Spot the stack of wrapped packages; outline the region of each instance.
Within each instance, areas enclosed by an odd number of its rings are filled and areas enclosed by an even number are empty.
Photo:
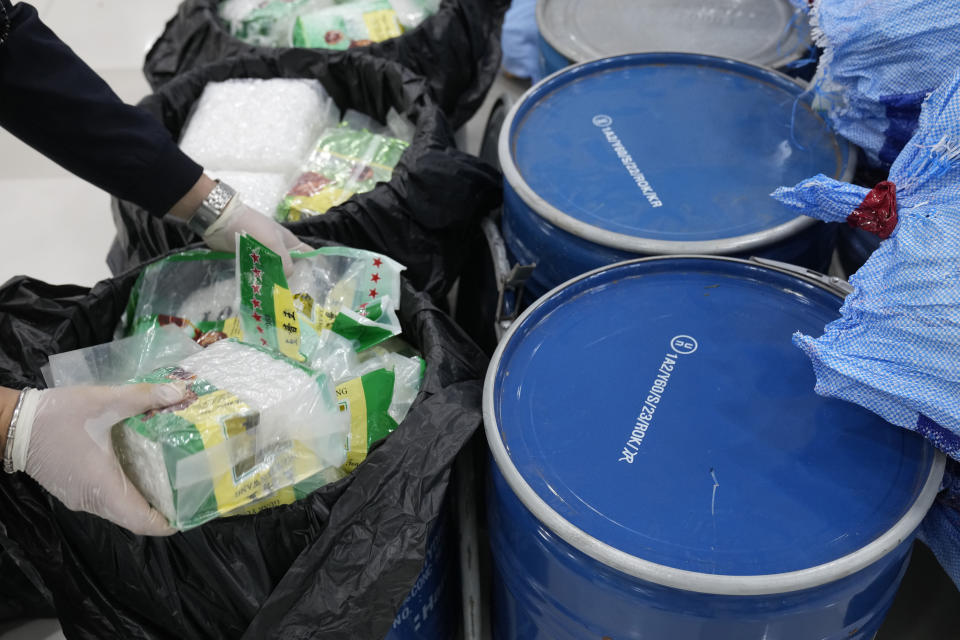
[[[364,460],[371,446],[395,430],[416,398],[424,370],[424,360],[402,341],[397,314],[402,266],[383,255],[334,246],[294,255],[295,272],[287,280],[279,256],[248,236],[240,235],[236,256],[199,249],[176,254],[146,267],[137,281],[115,342],[52,357],[45,373],[51,386],[84,383],[147,382],[180,382],[186,386],[187,398],[177,405],[129,418],[113,428],[113,445],[128,477],[150,503],[178,529],[188,529],[220,516],[253,513],[265,508],[290,503],[347,474]]]
[[[253,208],[284,221],[322,214],[356,194],[372,190],[377,183],[389,181],[395,168],[413,136],[413,127],[393,110],[388,114],[385,126],[356,111],[347,111],[341,119],[336,105],[317,80],[297,79],[234,79],[207,84],[180,140],[181,149],[205,167],[208,174],[233,186]]]
[[[816,391],[821,395],[843,399],[870,409],[893,424],[920,433],[950,458],[942,490],[919,532],[960,588],[960,345],[960,71],[956,71],[924,101],[917,130],[898,155],[886,180],[869,189],[818,175],[790,188],[777,189],[773,197],[799,212],[828,222],[844,222],[876,234],[882,239],[876,251],[849,280],[855,291],[845,299],[840,318],[826,326],[820,338],[797,334],[793,341],[810,357],[817,378]]]
[[[365,458],[370,446],[393,431],[405,416],[419,390],[424,361],[401,341],[397,314],[402,266],[384,255],[334,246],[293,255],[295,270],[288,280],[278,256],[249,236],[237,237],[237,255],[197,250],[172,255],[143,269],[132,294],[116,342],[52,357],[47,372],[49,385],[179,381],[187,386],[187,399],[178,405],[129,419],[114,428],[113,443],[126,473],[141,492],[177,529],[188,529],[220,516],[252,513],[266,507],[287,504],[350,472]],[[386,127],[357,112],[341,113],[318,81],[306,79],[234,79],[206,84],[179,143],[211,175],[235,187],[249,205],[269,216],[289,221],[320,214],[389,178],[412,137],[412,127],[392,111]]]
[[[232,35],[248,43],[260,46],[317,48],[339,50],[363,46],[397,37],[414,28],[439,9],[440,0],[226,0],[219,5],[220,17],[226,21]]]

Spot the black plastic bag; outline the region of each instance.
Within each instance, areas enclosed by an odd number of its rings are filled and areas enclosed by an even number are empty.
[[[10,555],[10,551],[0,543],[0,601],[0,621],[5,621],[21,619],[46,618],[55,616],[50,594],[43,585],[38,575],[34,577],[36,584],[25,575],[18,562]]]
[[[444,0],[437,14],[427,19],[415,29],[397,38],[369,45],[359,50],[371,56],[397,61],[428,80],[432,92],[455,127],[460,127],[476,112],[499,71],[501,53],[500,34],[504,15],[510,0]],[[156,89],[176,76],[194,68],[233,56],[252,53],[267,55],[292,49],[274,49],[254,46],[232,37],[217,13],[218,0],[185,0],[146,56],[144,73],[152,88]],[[335,52],[314,49],[293,49],[314,62],[338,57]]]
[[[356,109],[383,122],[391,107],[411,121],[417,132],[388,183],[382,183],[321,215],[285,225],[305,239],[332,239],[342,244],[385,253],[404,264],[413,285],[440,300],[457,277],[466,257],[461,247],[475,232],[480,218],[498,205],[502,196],[499,175],[487,164],[454,148],[453,135],[445,119],[430,98],[423,81],[395,63],[351,51],[338,57],[319,58],[301,50],[289,50],[269,56],[251,56],[223,61],[181,76],[139,103],[158,118],[178,139],[207,82],[238,78],[302,77],[319,79],[340,109]],[[118,234],[107,261],[114,275],[172,250],[200,240],[181,222],[168,218],[160,219],[129,202],[113,200],[113,214]]]
[[[169,538],[140,538],[98,517],[68,510],[24,474],[0,475],[0,542],[26,572],[37,573],[51,594],[66,636],[73,638],[310,638],[382,640],[421,569],[428,535],[443,506],[453,459],[481,423],[480,400],[486,358],[447,316],[404,280],[399,314],[405,338],[419,349],[428,363],[422,389],[407,418],[350,476],[318,490],[302,501],[249,516],[221,519]],[[55,286],[25,277],[12,278],[0,290],[0,386],[43,386],[40,368],[51,354],[109,341],[139,272],[133,270],[88,289],[75,286]]]

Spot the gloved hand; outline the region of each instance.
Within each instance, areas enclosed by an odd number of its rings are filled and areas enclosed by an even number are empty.
[[[89,512],[111,521],[137,534],[160,536],[175,533],[164,516],[152,508],[126,477],[114,453],[110,439],[110,428],[121,420],[152,409],[167,407],[183,400],[184,388],[175,384],[131,384],[114,387],[81,386],[42,390],[26,390],[13,439],[12,461],[16,471],[24,471],[71,509]]]
[[[242,232],[247,233],[279,255],[282,260],[285,274],[289,277],[293,272],[293,265],[289,251],[309,251],[313,249],[299,240],[295,235],[278,223],[243,203],[237,194],[216,221],[208,228],[203,238],[207,245],[214,250],[234,253],[236,245],[236,234]]]

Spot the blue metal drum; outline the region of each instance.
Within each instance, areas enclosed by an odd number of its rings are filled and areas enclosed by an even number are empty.
[[[537,0],[536,15],[539,33],[540,70],[543,77],[572,64],[623,54],[645,52],[680,52],[713,55],[775,68],[784,66],[807,54],[810,43],[810,30],[805,16],[800,15],[787,0],[615,0]]]
[[[796,330],[818,335],[837,315],[843,299],[819,279],[771,266],[731,258],[680,256],[636,260],[598,269],[558,287],[532,305],[513,326],[493,357],[484,388],[485,429],[494,462],[488,488],[488,512],[496,573],[493,624],[496,639],[560,640],[588,638],[726,640],[869,640],[878,630],[906,568],[915,531],[938,492],[945,459],[919,435],[893,426],[858,406],[815,395],[811,362],[790,340]]]
[[[796,214],[768,196],[778,186],[790,186],[819,173],[847,181],[856,162],[850,145],[836,137],[802,95],[804,87],[780,73],[727,59],[687,54],[638,54],[589,62],[553,75],[531,88],[509,113],[499,141],[499,155],[505,178],[505,201],[502,226],[504,239],[515,262],[538,265],[527,285],[534,298],[571,277],[606,264],[645,255],[698,253],[743,256],[758,255],[820,269],[827,267],[834,246],[835,228]]]
[[[449,528],[449,513],[445,509],[443,515],[434,528],[428,540],[425,561],[416,583],[398,611],[391,630],[384,640],[432,640],[454,638],[459,634],[461,602],[455,561],[457,554]]]

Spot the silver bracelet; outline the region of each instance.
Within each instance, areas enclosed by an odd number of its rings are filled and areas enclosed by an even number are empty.
[[[12,456],[14,439],[18,420],[27,389],[21,390],[11,418],[7,433],[3,456],[3,466],[6,473],[10,474],[15,473]]]

